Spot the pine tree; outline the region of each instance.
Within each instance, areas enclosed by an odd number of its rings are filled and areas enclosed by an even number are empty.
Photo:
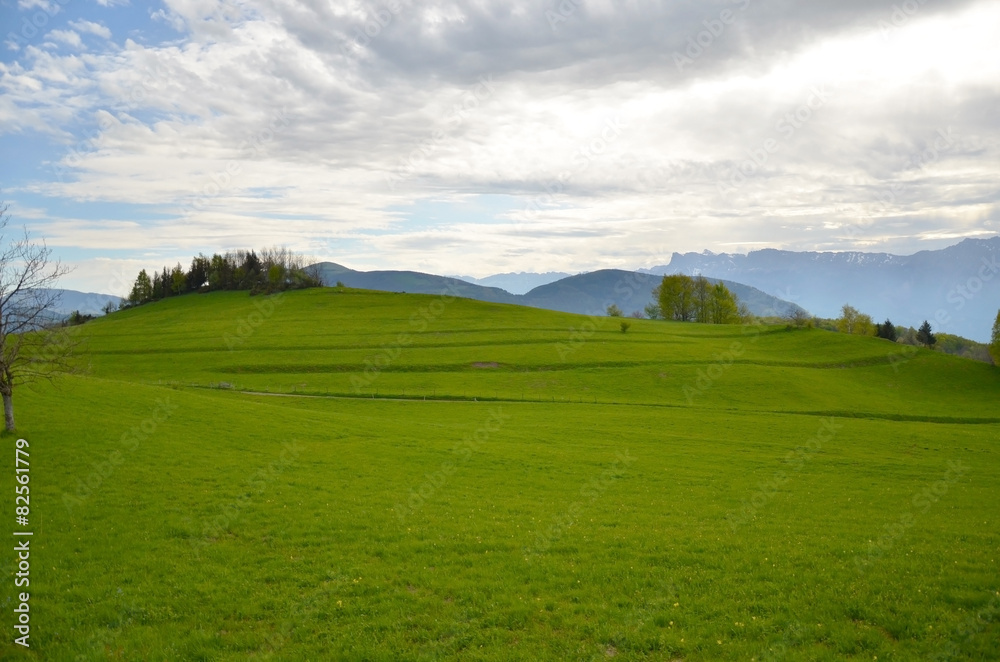
[[[893,342],[897,341],[898,335],[895,327],[889,319],[886,319],[884,323],[876,325],[876,336]]]
[[[917,341],[927,347],[932,347],[936,342],[936,336],[932,332],[932,328],[928,321],[925,320],[917,332]]]
[[[128,301],[133,305],[138,305],[151,301],[153,288],[147,272],[143,269],[140,272],[129,296]]]

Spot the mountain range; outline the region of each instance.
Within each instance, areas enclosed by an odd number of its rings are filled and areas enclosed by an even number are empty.
[[[58,298],[50,312],[52,319],[60,319],[69,316],[72,312],[77,311],[85,315],[101,315],[106,304],[111,301],[116,307],[122,299],[118,296],[63,289],[47,289],[44,291],[57,293]]]
[[[922,251],[905,257],[886,253],[845,252],[799,252],[765,249],[745,254],[673,253],[670,263],[639,271],[655,275],[684,273],[738,281],[802,306],[819,317],[836,318],[844,304],[849,304],[880,322],[888,317],[894,324],[917,327],[926,319],[937,330],[987,343],[1000,302],[1000,242],[1000,236],[987,239],[967,239],[945,249]]]
[[[451,276],[454,278],[478,285],[501,288],[513,294],[525,294],[537,287],[557,281],[572,275],[564,272],[549,272],[543,273],[521,272],[511,272],[493,275],[483,278],[477,278],[469,276]]]
[[[458,296],[490,302],[508,303],[588,315],[605,315],[609,304],[615,304],[627,314],[641,311],[653,300],[652,291],[662,280],[659,276],[635,272],[609,269],[566,277],[534,288],[524,294],[514,294],[501,288],[478,285],[455,278],[410,271],[356,271],[335,263],[325,262],[313,265],[319,272],[325,285],[335,285],[338,281],[349,287],[413,293],[438,294],[446,292]],[[799,306],[740,283],[723,280],[727,287],[757,315],[785,315]]]

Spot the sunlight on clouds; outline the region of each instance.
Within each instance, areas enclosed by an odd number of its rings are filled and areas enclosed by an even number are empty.
[[[878,27],[894,9],[858,6],[866,20],[826,28],[823,14],[838,8],[817,6],[808,41],[783,22],[770,33],[750,11],[685,72],[679,72],[669,54],[703,26],[700,12],[678,8],[659,35],[645,35],[644,11],[661,21],[667,6],[608,2],[583,6],[553,34],[541,9],[523,2],[511,8],[491,1],[405,4],[363,44],[345,47],[379,7],[358,2],[311,6],[268,0],[250,3],[172,0],[150,15],[185,33],[177,41],[154,43],[133,35],[118,48],[105,24],[80,18],[46,37],[86,53],[27,45],[13,63],[0,64],[0,119],[7,134],[32,130],[53,136],[57,153],[44,157],[50,176],[21,187],[55,199],[146,205],[172,215],[170,221],[105,226],[103,220],[51,219],[59,245],[114,250],[196,250],[258,242],[308,247],[321,238],[350,238],[386,266],[417,265],[484,276],[487,271],[534,269],[540,261],[567,272],[637,258],[637,246],[671,244],[678,250],[699,250],[721,244],[849,248],[895,240],[910,226],[920,242],[981,233],[998,212],[993,193],[1000,145],[994,114],[1000,77],[1000,4],[986,1],[947,13],[928,4],[889,31]],[[515,200],[515,211],[470,211],[466,222],[440,221],[399,212],[422,200],[501,193]],[[846,235],[859,208],[876,221],[864,234]],[[954,130],[955,142],[922,159],[944,129]],[[616,27],[605,39],[595,39],[608,24]],[[40,0],[22,0],[22,7],[41,7]],[[936,218],[932,233],[920,224]]]

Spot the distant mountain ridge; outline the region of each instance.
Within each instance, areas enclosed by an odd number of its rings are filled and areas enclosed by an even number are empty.
[[[734,280],[798,303],[821,317],[838,317],[842,306],[848,303],[879,321],[889,318],[894,324],[916,327],[926,318],[938,330],[987,343],[1000,302],[1000,240],[1000,236],[987,239],[966,239],[951,247],[902,256],[885,253],[844,252],[799,252],[770,249],[754,251],[747,254],[674,253],[668,264],[639,271],[655,275],[679,273]]]
[[[653,301],[652,290],[661,283],[662,277],[643,273],[612,269],[606,269],[570,277],[536,288],[524,296],[524,305],[555,310],[603,316],[608,305],[613,302],[627,315],[636,311],[642,312],[645,306]],[[722,282],[757,316],[784,316],[800,308],[797,304],[785,301],[744,284],[722,279],[707,278],[711,283]]]
[[[51,289],[50,291],[57,293],[58,298],[52,312],[57,316],[67,316],[76,311],[86,315],[101,315],[106,304],[111,301],[116,307],[122,299],[118,296],[63,289]]]
[[[544,273],[522,272],[509,272],[500,274],[495,274],[481,279],[468,276],[454,276],[455,278],[479,285],[490,287],[497,287],[505,290],[513,294],[525,294],[537,287],[557,281],[572,275],[564,272],[548,272]]]
[[[339,282],[350,287],[388,291],[433,294],[446,292],[459,296],[491,302],[516,304],[565,312],[593,315],[604,315],[608,305],[615,304],[627,314],[641,310],[652,301],[652,291],[663,279],[652,275],[619,270],[603,270],[567,277],[535,288],[523,295],[513,294],[502,289],[478,285],[454,278],[409,271],[356,271],[335,263],[325,262],[311,266],[319,271],[324,284],[332,286]],[[757,315],[783,315],[799,307],[746,285],[729,281],[722,281]]]

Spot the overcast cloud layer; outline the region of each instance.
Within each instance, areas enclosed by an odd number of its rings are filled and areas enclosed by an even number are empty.
[[[278,244],[355,268],[403,268],[481,276],[503,271],[570,271],[664,264],[674,250],[744,251],[766,246],[802,250],[872,250],[905,253],[952,244],[962,237],[999,235],[1000,2],[809,2],[742,0],[736,3],[569,0],[559,2],[321,2],[174,0],[138,7],[116,0],[7,0],[3,9],[5,49],[0,66],[0,140],[5,156],[0,185],[15,217],[78,268],[65,285],[122,294],[123,284],[111,274],[187,261],[194,252]]]

